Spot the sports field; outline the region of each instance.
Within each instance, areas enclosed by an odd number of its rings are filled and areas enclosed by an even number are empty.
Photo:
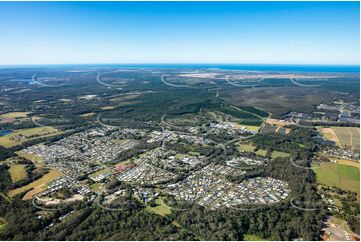
[[[11,190],[6,194],[10,197],[13,197],[21,193],[30,190],[32,190],[26,194],[23,199],[25,200],[33,198],[32,197],[32,196],[42,191],[44,186],[58,177],[63,176],[63,173],[57,170],[53,169],[49,171],[49,172],[39,179],[27,185]],[[33,191],[35,190],[36,192]]]
[[[14,146],[19,145],[27,141],[37,138],[51,136],[61,133],[62,132],[52,127],[35,127],[37,128],[22,129],[6,135],[1,137],[0,138],[0,145],[6,148],[9,148]]]
[[[355,150],[359,150],[360,144],[360,129],[357,127],[332,127],[332,129],[336,134],[343,148],[350,148]]]
[[[354,166],[340,164],[330,163],[323,163],[319,165],[313,165],[312,168],[316,174],[317,181],[322,184],[329,186],[334,186],[346,191],[351,191],[359,193],[360,188],[360,169]]]

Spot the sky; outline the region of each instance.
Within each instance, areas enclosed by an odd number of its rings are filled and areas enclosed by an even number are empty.
[[[0,65],[46,64],[141,63],[213,63],[266,64],[318,64],[359,65],[360,53],[360,2],[0,2]]]

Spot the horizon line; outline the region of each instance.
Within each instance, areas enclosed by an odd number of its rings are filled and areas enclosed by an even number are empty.
[[[0,64],[0,66],[47,66],[70,65],[285,65],[294,66],[298,65],[311,66],[347,66],[360,67],[360,63],[356,64],[346,64],[314,63],[307,64],[303,63],[248,63],[226,62],[194,62],[196,63],[188,62],[122,62],[118,63],[114,62],[116,63],[36,63],[32,64],[28,63],[24,64]]]

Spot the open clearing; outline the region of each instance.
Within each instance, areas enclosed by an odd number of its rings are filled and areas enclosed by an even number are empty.
[[[324,138],[328,140],[334,141],[335,142],[337,146],[342,147],[341,144],[341,143],[337,136],[335,131],[331,128],[325,127],[318,127],[318,130],[322,133]]]
[[[359,168],[360,168],[360,162],[354,161],[353,160],[341,159],[337,158],[337,164],[347,165],[352,166]]]
[[[252,144],[241,144],[243,143],[239,144],[239,150],[242,152],[249,152],[254,153],[260,156],[265,157],[267,154],[267,150],[261,149],[260,149],[255,152],[254,152],[256,148],[257,147]],[[291,155],[288,153],[277,151],[273,151],[271,155],[272,157],[272,159],[280,157],[288,157]]]
[[[340,164],[328,163],[323,163],[319,165],[313,165],[312,167],[315,173],[316,173],[317,181],[322,184],[329,186],[334,186],[346,191],[351,191],[359,193],[360,187],[360,172],[359,168],[352,166]]]
[[[52,127],[46,126],[44,127],[40,127],[25,129],[18,130],[14,132],[1,137],[0,138],[0,145],[6,148],[9,148],[14,146],[19,145],[25,142],[36,138],[52,136],[53,136],[58,134],[62,132]]]
[[[265,241],[267,240],[259,236],[252,234],[244,234],[243,236],[243,240],[246,241]]]
[[[48,183],[52,181],[58,177],[63,176],[63,172],[53,169],[49,171],[49,172],[39,179],[27,185],[11,190],[6,194],[10,197],[13,197],[21,193],[29,190],[32,189],[31,191],[26,194],[23,198],[23,200],[27,200],[32,198],[32,196],[42,191],[42,187]],[[34,189],[36,193],[33,191]]]
[[[266,121],[266,123],[273,125],[279,126],[282,127],[288,125],[290,125],[295,124],[293,122],[285,121],[277,119],[271,118],[267,118]]]
[[[27,116],[30,112],[9,112],[11,113],[7,113],[0,115],[0,118],[26,118]]]
[[[260,149],[256,151],[255,154],[259,155],[260,156],[265,157],[267,154],[267,150]]]
[[[150,212],[158,214],[162,216],[167,216],[165,215],[171,214],[171,209],[165,205],[162,199],[158,198],[156,201],[157,206],[154,207],[148,206],[146,208],[147,211]]]
[[[114,106],[104,106],[99,109],[103,110],[110,110],[114,109]]]
[[[27,178],[27,173],[25,169],[25,165],[21,164],[12,164],[9,169],[9,172],[13,183],[24,179]]]
[[[246,152],[254,152],[254,151],[256,147],[257,146],[255,146],[251,144],[240,144],[239,149],[241,150],[239,151]]]
[[[87,113],[79,115],[81,117],[89,117],[95,115],[95,113],[93,112],[89,113]]]
[[[22,151],[18,151],[14,153],[17,154],[17,155],[33,162],[34,163],[39,164],[37,163],[42,163],[43,159],[40,157],[30,153],[26,153]]]
[[[274,158],[283,157],[288,157],[291,155],[288,153],[277,151],[273,151],[271,155],[274,160]]]
[[[343,148],[351,148],[355,150],[359,150],[360,144],[360,129],[357,127],[332,127],[332,129],[336,134]]]

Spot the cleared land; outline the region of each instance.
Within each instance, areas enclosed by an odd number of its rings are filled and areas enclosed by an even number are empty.
[[[271,118],[267,118],[266,121],[266,123],[273,125],[279,126],[282,127],[288,125],[292,125],[293,123],[294,122],[282,121],[278,119]]]
[[[13,183],[24,179],[27,178],[27,173],[25,169],[25,165],[21,164],[12,164],[9,169],[9,172]]]
[[[255,154],[259,155],[260,156],[265,157],[267,154],[267,150],[260,149],[256,151]]]
[[[246,234],[244,235],[243,236],[243,240],[246,241],[267,241],[267,239],[265,239],[257,235],[251,234]]]
[[[337,187],[343,190],[356,192],[359,193],[360,187],[360,172],[359,168],[352,166],[340,164],[328,163],[323,163],[319,165],[313,165],[312,167],[315,173],[316,173],[317,181],[322,184],[329,186]]]
[[[14,153],[18,154],[17,155],[31,161],[34,163],[41,163],[43,159],[40,157],[30,153],[26,153],[22,151],[18,151]]]
[[[360,162],[355,161],[351,160],[343,159],[337,159],[337,164],[347,165],[352,166],[359,168],[360,168]]]
[[[340,140],[338,138],[334,130],[331,128],[318,127],[318,130],[322,133],[323,137],[327,139],[328,140],[334,141],[335,142],[337,146],[342,147],[341,144]]]
[[[332,129],[336,134],[343,148],[351,148],[355,150],[359,150],[360,144],[360,129],[357,127],[332,127]]]
[[[252,144],[242,144],[242,142],[239,146],[239,150],[243,152],[249,152],[254,153],[261,156],[265,157],[267,153],[267,150],[260,149],[255,152],[254,152],[256,148],[257,147]],[[273,159],[279,157],[288,157],[291,155],[288,153],[277,151],[273,151],[271,155]]]
[[[61,133],[62,132],[52,127],[45,126],[47,127],[40,127],[25,129],[18,130],[14,132],[1,137],[0,138],[0,145],[6,148],[9,148],[14,146],[19,145],[27,141],[37,138],[51,136]]]
[[[79,115],[81,117],[87,117],[95,115],[95,113],[91,112],[92,113],[87,113]]]
[[[23,118],[28,117],[26,116],[30,113],[28,112],[9,112],[11,113],[7,113],[0,115],[0,118]]]
[[[147,211],[150,212],[158,214],[162,216],[167,216],[165,215],[171,214],[171,209],[164,204],[163,199],[159,198],[156,201],[157,206],[154,207],[148,206],[146,208]]]
[[[63,173],[60,171],[52,169],[49,172],[39,179],[27,185],[9,191],[7,194],[9,197],[13,197],[23,192],[30,190],[23,198],[25,200],[31,199],[33,195],[37,194],[43,190],[43,186],[52,181],[58,177],[63,176]]]
[[[114,106],[105,106],[100,108],[102,109],[100,110],[110,110],[114,109]]]
[[[272,157],[273,158],[284,157],[288,157],[291,155],[288,153],[277,151],[273,151],[271,155]]]

